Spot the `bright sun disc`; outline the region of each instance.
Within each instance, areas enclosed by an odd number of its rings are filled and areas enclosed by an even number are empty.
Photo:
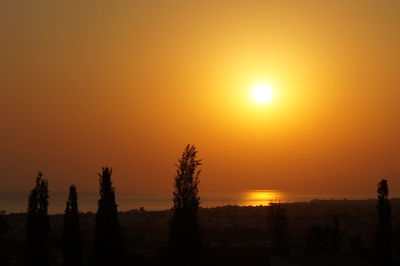
[[[260,84],[256,86],[255,86],[253,90],[253,97],[256,102],[261,103],[266,103],[272,100],[273,95],[273,91],[271,87],[265,84]]]

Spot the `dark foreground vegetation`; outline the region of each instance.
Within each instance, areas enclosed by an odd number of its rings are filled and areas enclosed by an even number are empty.
[[[284,204],[287,212],[291,246],[290,254],[285,256],[298,265],[374,265],[374,237],[376,233],[377,217],[376,200],[315,200],[308,203],[296,203]],[[269,257],[272,237],[266,225],[268,221],[268,207],[248,207],[227,206],[214,208],[199,208],[199,221],[204,248],[209,253],[234,254],[236,260],[242,253],[248,264],[241,265],[263,265],[249,263],[258,256],[260,261]],[[123,212],[118,214],[127,254],[128,265],[147,265],[158,264],[162,251],[168,245],[169,225],[172,214],[171,210],[159,211],[146,211],[142,209]],[[23,265],[23,250],[25,238],[25,232],[26,214],[7,214],[6,218],[10,228],[4,237],[3,254],[14,261],[13,265]],[[52,265],[62,265],[63,233],[64,215],[49,215],[50,222],[49,255]],[[88,265],[92,255],[93,257],[95,213],[79,213],[84,265]],[[335,246],[329,232],[335,225],[335,219],[339,219],[340,223],[339,246]],[[392,199],[393,220],[400,221],[400,199]],[[397,232],[400,230],[400,225],[397,221],[392,228]]]
[[[227,206],[214,208],[200,208],[198,190],[201,160],[197,159],[197,152],[194,146],[188,145],[179,159],[174,180],[173,203],[172,210],[158,211],[147,211],[143,208],[126,212],[118,212],[114,189],[112,185],[112,169],[104,167],[99,175],[100,193],[96,213],[80,213],[78,207],[78,192],[75,186],[70,187],[64,215],[48,215],[47,210],[49,202],[47,181],[40,172],[37,177],[35,185],[29,195],[27,212],[16,214],[0,213],[0,265],[66,265],[117,265],[311,265],[399,265],[400,235],[400,199],[389,199],[389,188],[386,180],[381,180],[378,185],[377,200],[316,200],[306,203],[283,203],[266,206],[250,207]]]

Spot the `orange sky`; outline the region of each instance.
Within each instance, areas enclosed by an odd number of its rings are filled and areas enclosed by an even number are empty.
[[[400,194],[400,15],[400,2],[363,0],[343,1],[91,1],[68,1],[62,4],[57,1],[25,1],[2,2],[0,10],[0,122],[0,148],[1,190],[29,190],[33,185],[37,170],[45,172],[52,191],[61,191],[74,182],[81,191],[97,191],[98,179],[96,174],[104,164],[114,167],[114,183],[119,191],[153,190],[158,191],[171,190],[176,159],[187,143],[196,144],[204,161],[200,190],[234,191],[250,189],[279,189],[304,193],[374,193],[379,178],[388,178],[394,196]],[[260,82],[271,84],[276,95],[267,105],[256,104],[251,98],[251,87]]]

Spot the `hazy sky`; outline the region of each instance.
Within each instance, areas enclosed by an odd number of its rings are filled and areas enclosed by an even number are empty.
[[[172,189],[175,162],[187,143],[195,144],[204,163],[200,189],[236,191],[250,189],[280,189],[302,193],[374,193],[379,178],[388,178],[393,196],[400,196],[400,1],[297,1],[80,1],[15,1],[0,2],[0,190],[29,190],[33,186],[36,172],[41,169],[49,180],[51,191],[64,191],[72,182],[82,191],[97,191],[98,182],[97,173],[104,164],[114,168],[114,183],[118,191],[152,190],[163,191]],[[252,87],[258,83],[268,83],[274,88],[274,99],[264,106],[255,102],[251,97]]]

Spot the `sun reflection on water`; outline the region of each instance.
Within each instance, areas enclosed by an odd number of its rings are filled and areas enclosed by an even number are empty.
[[[272,203],[280,202],[285,201],[285,194],[278,190],[248,190],[243,194],[240,205],[245,206],[257,206],[262,205],[266,206]]]

